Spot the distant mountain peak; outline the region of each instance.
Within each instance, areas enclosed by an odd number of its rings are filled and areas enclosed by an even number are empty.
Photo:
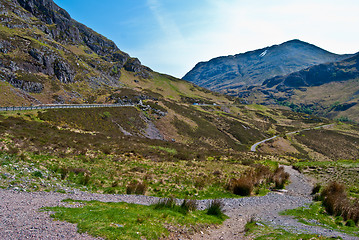
[[[186,80],[211,90],[227,92],[228,93],[236,92],[236,90],[253,85],[260,85],[267,79],[282,75],[286,75],[306,68],[315,65],[323,63],[340,61],[352,55],[339,55],[331,53],[312,44],[297,39],[293,39],[278,45],[271,46],[260,49],[234,55],[217,57],[206,62],[202,62],[198,64],[182,78]]]

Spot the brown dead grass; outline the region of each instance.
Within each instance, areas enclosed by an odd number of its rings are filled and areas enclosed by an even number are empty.
[[[297,149],[291,145],[290,141],[281,137],[279,137],[271,141],[269,141],[260,145],[258,149],[260,152],[272,154],[281,154],[279,155],[290,153],[299,153]]]
[[[328,214],[336,216],[342,216],[345,221],[349,220],[349,219],[353,220],[357,224],[359,221],[359,201],[357,198],[354,202],[348,198],[346,190],[344,185],[340,183],[336,182],[332,182],[321,192],[321,197],[324,206]]]

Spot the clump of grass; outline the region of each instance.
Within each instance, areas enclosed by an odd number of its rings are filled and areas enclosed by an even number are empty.
[[[165,198],[158,201],[154,206],[155,209],[170,209],[184,214],[188,214],[190,212],[196,211],[197,209],[197,204],[196,200],[190,199],[184,199],[181,205],[177,205],[177,202],[175,198],[171,197],[169,198]]]
[[[274,182],[274,189],[283,189],[289,178],[289,174],[285,172],[283,167],[276,168],[276,169],[273,173],[268,166],[260,165],[262,164],[258,164],[253,166],[255,170],[248,171],[244,173],[244,175],[237,179],[234,178],[230,180],[226,187],[228,190],[237,195],[244,196],[250,196],[255,188],[259,188],[260,186],[269,185]]]
[[[238,179],[231,179],[228,188],[235,194],[241,196],[247,196],[251,195],[252,192],[254,187],[254,181],[253,177],[248,175],[249,176],[244,176]]]
[[[171,209],[175,208],[176,204],[176,199],[172,197],[168,198],[166,198],[159,200],[155,205],[154,203],[154,208],[157,209],[162,209],[167,208]]]
[[[210,215],[216,216],[220,218],[224,216],[223,209],[224,205],[223,204],[220,200],[216,199],[211,201],[210,202],[207,210],[207,214]]]
[[[312,189],[311,195],[314,195],[320,192],[321,186],[320,184],[316,184]]]
[[[273,180],[275,184],[275,189],[283,189],[285,185],[285,184],[289,179],[289,174],[285,172],[283,167],[278,167],[274,173]]]
[[[126,193],[128,194],[145,195],[146,192],[148,188],[148,186],[146,182],[133,182],[128,185],[127,185],[126,189]]]
[[[353,202],[348,198],[346,190],[344,184],[336,182],[331,182],[328,186],[324,188],[320,195],[320,199],[321,199],[327,213],[331,215],[338,216],[342,216],[345,221],[350,220],[354,221],[356,225],[359,221],[359,202],[357,198],[355,202]]]
[[[191,212],[197,210],[198,206],[196,200],[190,199],[184,199],[184,200],[181,205],[181,208],[186,212]]]

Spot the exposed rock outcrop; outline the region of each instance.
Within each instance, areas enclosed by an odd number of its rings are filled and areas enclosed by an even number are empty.
[[[44,89],[44,82],[18,78],[15,73],[18,71],[27,73],[29,79],[36,79],[40,75],[44,76],[43,80],[52,81],[59,81],[55,85],[72,83],[78,81],[85,81],[89,88],[96,89],[109,86],[114,87],[121,87],[120,77],[122,69],[133,72],[143,78],[150,78],[150,69],[143,66],[139,60],[131,57],[117,47],[115,43],[82,24],[72,19],[70,15],[51,0],[16,0],[14,1],[1,1],[0,6],[0,20],[4,30],[0,31],[0,76],[14,86],[28,92],[38,93]],[[52,89],[60,89],[58,86]]]

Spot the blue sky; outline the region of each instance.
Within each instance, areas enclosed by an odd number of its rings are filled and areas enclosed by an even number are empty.
[[[180,77],[193,68],[197,62],[206,61],[215,57],[240,53],[284,42],[293,39],[299,39],[313,44],[335,53],[354,53],[359,51],[359,32],[356,28],[359,24],[359,1],[355,0],[214,0],[88,0],[54,0],[58,5],[68,11],[73,18],[91,28],[115,42],[120,49],[141,60],[141,62],[156,71]]]

